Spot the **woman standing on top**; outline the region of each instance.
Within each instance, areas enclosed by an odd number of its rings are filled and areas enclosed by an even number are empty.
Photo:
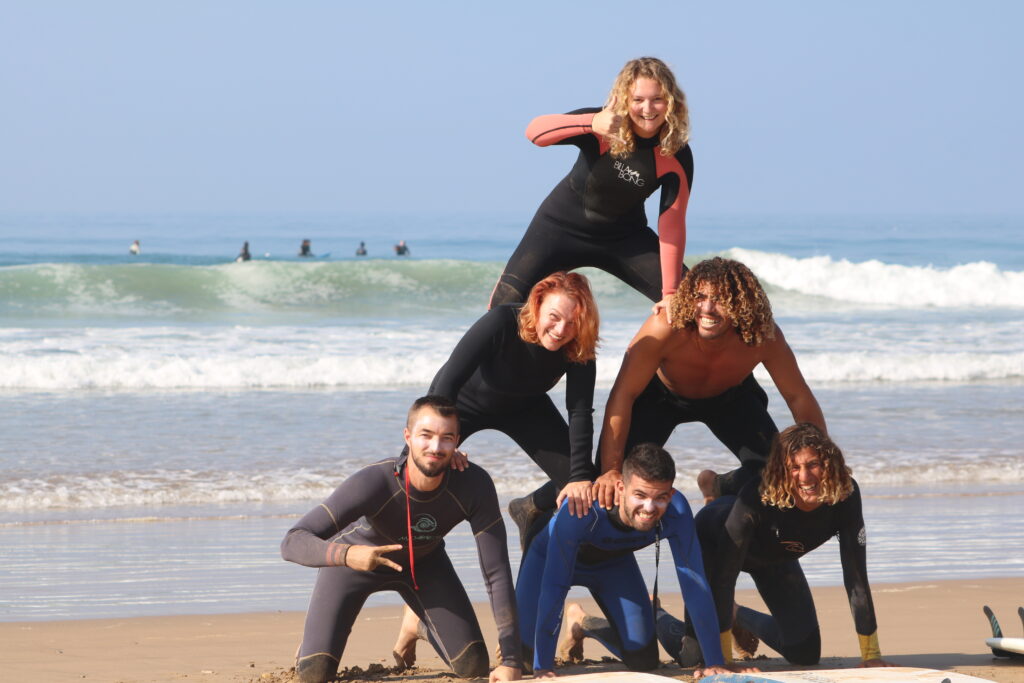
[[[536,145],[571,144],[581,149],[575,166],[543,202],[493,290],[490,305],[523,301],[532,285],[550,272],[593,266],[611,273],[657,303],[675,291],[682,274],[685,239],[685,214],[693,175],[693,161],[689,146],[689,116],[685,98],[669,68],[660,59],[645,57],[629,61],[618,74],[604,109],[582,109],[563,115],[545,115],[532,120],[525,134]],[[660,187],[661,197],[657,235],[648,225],[643,202]]]

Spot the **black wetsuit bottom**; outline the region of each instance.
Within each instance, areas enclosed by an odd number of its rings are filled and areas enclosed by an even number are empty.
[[[799,561],[795,559],[778,563],[767,563],[748,557],[742,570],[749,573],[770,614],[766,614],[744,607],[739,607],[736,614],[736,623],[749,631],[791,663],[801,665],[816,665],[820,659],[821,643],[820,630],[813,598]],[[717,576],[718,568],[715,561],[720,543],[727,543],[725,523],[735,500],[735,496],[723,496],[704,507],[696,516],[695,520],[707,577]],[[692,630],[687,626],[689,634],[693,635]]]
[[[553,272],[571,270],[582,267],[596,267],[620,279],[654,302],[662,300],[662,287],[659,238],[650,227],[634,227],[605,234],[599,231],[587,232],[567,229],[550,219],[537,214],[506,266],[492,294],[490,307],[506,303],[524,302],[532,286]]]
[[[462,678],[487,677],[489,669],[489,656],[472,606],[447,554],[440,549],[416,562],[416,576],[419,590],[414,590],[408,572],[400,573],[384,568],[370,572],[360,571],[345,567],[326,567],[319,570],[306,618],[303,639],[297,662],[297,672],[302,683],[321,683],[334,678],[354,622],[366,599],[375,592],[391,590],[398,592],[420,619],[429,641],[441,658]]]
[[[656,375],[634,402],[625,453],[638,443],[653,442],[663,446],[680,423],[701,422],[740,460],[741,468],[718,478],[722,494],[735,494],[746,482],[758,477],[767,459],[772,439],[779,432],[767,410],[768,396],[751,374],[740,384],[714,397],[698,399],[685,398],[673,394]]]

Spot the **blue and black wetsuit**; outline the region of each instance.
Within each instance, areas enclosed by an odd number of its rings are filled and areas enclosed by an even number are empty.
[[[445,396],[455,401],[460,423],[460,439],[464,441],[475,432],[486,429],[496,429],[510,436],[541,468],[560,490],[569,481],[591,481],[594,477],[592,461],[593,441],[593,404],[596,364],[593,360],[582,363],[569,362],[562,350],[550,351],[538,344],[525,342],[519,335],[518,317],[521,305],[503,305],[491,309],[468,330],[432,381],[430,393]],[[568,424],[547,394],[564,375],[566,379],[566,409],[569,418]],[[554,510],[557,489],[545,489],[544,500],[534,500],[538,507]]]
[[[384,460],[359,470],[344,481],[326,501],[306,514],[286,535],[280,549],[285,560],[320,569],[307,614],[297,667],[304,681],[333,679],[354,621],[369,594],[390,589],[399,593],[420,619],[437,654],[461,677],[469,678],[488,675],[489,658],[473,608],[444,548],[443,537],[458,523],[469,520],[477,545],[481,567],[497,626],[503,665],[521,668],[520,644],[505,529],[491,477],[474,463],[464,471],[448,470],[440,487],[424,493],[411,486],[408,504],[402,478],[408,460],[404,457]],[[364,572],[343,566],[349,545],[379,545],[403,544],[403,550],[384,555],[404,568],[400,574],[387,566]],[[418,591],[413,588],[408,549],[410,526]]]
[[[611,623],[611,628],[588,631],[633,670],[647,670],[657,667],[659,662],[652,607],[634,552],[661,539],[669,542],[680,587],[708,665],[723,665],[718,627],[710,590],[704,575],[700,548],[695,535],[693,516],[688,503],[679,492],[674,492],[665,515],[655,530],[643,533],[621,522],[618,506],[607,511],[595,503],[584,519],[571,515],[565,502],[545,529],[534,538],[520,567],[516,590],[521,635],[527,657],[532,643],[534,669],[552,669],[564,602],[570,586],[577,585],[587,587]]]
[[[526,135],[535,145],[574,145],[581,150],[575,166],[542,203],[522,240],[508,262],[492,294],[491,305],[523,301],[534,284],[552,272],[588,266],[600,268],[622,280],[655,302],[675,291],[681,278],[685,239],[685,218],[693,174],[693,156],[687,144],[671,156],[662,156],[659,137],[635,139],[635,150],[623,159],[612,158],[607,141],[591,129],[592,120],[600,108],[585,108],[563,115],[538,116],[527,128]],[[657,235],[648,225],[643,203],[660,187],[661,197]]]
[[[737,622],[794,664],[809,665],[819,662],[821,648],[820,631],[812,596],[798,559],[837,535],[845,585],[864,659],[878,658],[877,626],[866,568],[866,537],[859,486],[854,482],[853,492],[843,501],[807,512],[794,508],[778,508],[761,502],[758,481],[746,485],[738,495],[719,498],[698,513],[696,523],[705,563],[705,570],[711,585],[722,631],[731,629],[736,578],[741,570],[749,573],[771,614],[767,615],[741,606],[737,613]]]

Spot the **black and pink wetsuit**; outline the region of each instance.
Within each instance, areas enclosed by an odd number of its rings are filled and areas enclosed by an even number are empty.
[[[621,159],[612,158],[607,141],[592,130],[591,123],[599,108],[588,108],[561,115],[545,115],[532,120],[525,134],[536,145],[571,144],[581,149],[575,166],[541,204],[526,233],[505,268],[492,295],[491,305],[523,301],[534,284],[553,272],[591,266],[610,272],[655,302],[675,291],[681,278],[686,233],[685,218],[693,174],[693,158],[688,144],[671,156],[662,156],[659,137],[635,139],[635,151]],[[657,235],[648,225],[643,202],[661,187],[660,215]]]

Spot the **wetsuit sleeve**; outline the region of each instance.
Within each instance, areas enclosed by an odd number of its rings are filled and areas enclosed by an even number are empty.
[[[591,125],[595,114],[602,110],[599,108],[587,108],[573,111],[567,114],[556,114],[539,116],[531,121],[526,130],[526,136],[533,144],[544,147],[554,144],[578,144],[578,141],[573,139],[582,136],[596,135],[593,131]]]
[[[570,443],[570,482],[581,481],[592,481],[595,476],[593,469],[593,404],[596,375],[596,362],[592,360],[584,364],[572,363],[566,373],[566,407],[567,411]]]
[[[673,512],[672,527],[666,530],[675,565],[678,582],[707,666],[722,666],[724,662],[719,635],[719,628],[710,586],[705,576],[703,561],[691,509],[684,496],[676,491],[670,504]]]
[[[498,633],[498,641],[501,648],[503,665],[522,669],[522,649],[516,611],[516,603],[508,552],[506,531],[493,482],[489,475],[481,468],[475,468],[479,473],[479,481],[474,485],[476,503],[469,512],[468,518],[477,546],[480,566],[490,601]]]
[[[553,670],[557,639],[560,629],[564,602],[571,585],[579,546],[589,526],[593,525],[596,512],[592,509],[585,518],[580,519],[569,513],[567,502],[563,502],[549,527],[550,534],[540,592],[534,641],[534,669]]]
[[[666,296],[675,292],[681,279],[686,237],[686,213],[692,180],[693,170],[693,159],[691,149],[686,145],[675,155],[667,158],[656,155],[657,172],[662,184],[658,229],[662,278],[662,295]]]
[[[343,482],[325,501],[302,517],[287,533],[281,544],[282,559],[310,567],[344,566],[348,544],[333,543],[329,540],[365,514],[373,512],[371,506],[381,507],[389,493],[380,487],[380,473],[375,471],[380,465],[375,465],[358,471]],[[373,503],[371,498],[376,498],[377,502]]]
[[[455,401],[462,387],[485,360],[494,353],[503,332],[510,324],[515,326],[515,317],[513,312],[499,306],[489,311],[470,327],[456,346],[448,360],[435,377],[432,383],[432,393],[443,396]]]
[[[877,626],[873,603],[867,576],[866,557],[866,534],[863,518],[861,497],[859,489],[855,483],[854,490],[847,499],[837,504],[838,537],[844,581],[857,633],[861,636],[870,636],[876,633]]]

